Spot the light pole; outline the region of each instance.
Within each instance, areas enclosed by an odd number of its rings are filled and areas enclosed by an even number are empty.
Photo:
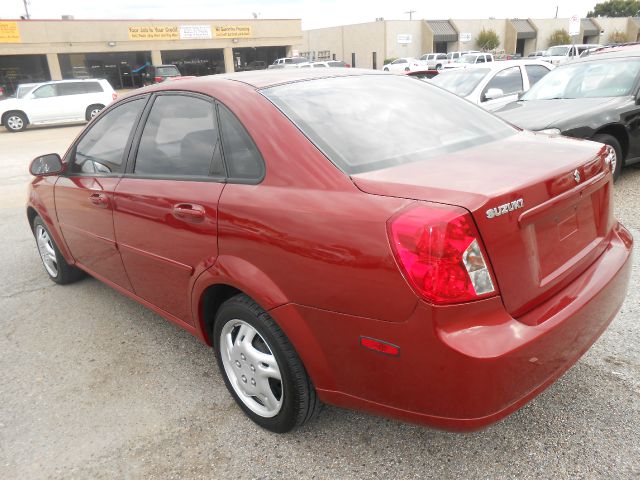
[[[410,15],[409,16],[409,20],[412,20],[412,14],[417,12],[414,10],[410,10],[408,11],[403,13]]]
[[[29,20],[30,19],[30,15],[28,9],[28,0],[23,0],[23,3],[25,11],[25,19]]]

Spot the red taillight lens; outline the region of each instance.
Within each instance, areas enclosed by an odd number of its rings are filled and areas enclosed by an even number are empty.
[[[402,271],[411,285],[421,297],[433,303],[442,304],[461,303],[491,296],[497,293],[493,279],[484,255],[479,235],[470,214],[465,210],[458,207],[430,205],[411,206],[388,221],[388,229],[392,247]]]
[[[154,77],[154,81],[155,83],[159,83],[163,81],[163,77],[159,76],[155,76],[157,77]]]

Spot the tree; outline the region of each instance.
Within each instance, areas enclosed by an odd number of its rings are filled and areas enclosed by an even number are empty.
[[[613,31],[609,36],[609,42],[612,43],[624,43],[628,42],[628,37],[626,33],[618,30]]]
[[[604,2],[596,4],[593,10],[588,12],[587,17],[636,17],[640,11],[640,1],[636,0],[608,0]]]
[[[488,51],[496,49],[500,44],[500,39],[496,32],[492,29],[486,30],[483,28],[479,34],[476,40],[476,45],[484,51]]]
[[[565,45],[571,43],[571,38],[568,33],[565,29],[561,29],[553,32],[550,36],[548,42],[549,47],[560,45]]]

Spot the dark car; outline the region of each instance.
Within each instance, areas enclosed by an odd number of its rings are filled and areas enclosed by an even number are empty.
[[[544,77],[517,101],[507,105],[495,113],[510,122],[525,129],[551,134],[560,134],[570,137],[589,139],[606,144],[609,148],[609,154],[615,164],[614,179],[618,178],[623,166],[640,160],[640,95],[640,48],[593,55],[561,66]]]
[[[156,83],[160,83],[170,78],[180,77],[181,73],[178,68],[174,65],[160,65],[156,66],[149,66],[146,71],[144,84],[147,85]]]
[[[468,430],[487,425],[515,411],[551,384],[584,353],[612,321],[625,297],[631,266],[632,235],[613,217],[611,168],[603,145],[560,137],[552,139],[517,129],[465,100],[428,83],[371,69],[291,69],[248,72],[168,82],[139,90],[108,106],[73,142],[62,160],[56,153],[34,160],[27,213],[47,275],[60,285],[81,279],[84,271],[165,317],[213,347],[226,386],[244,413],[264,428],[283,433],[315,416],[322,402],[446,428]],[[226,405],[210,405],[222,415],[229,415]]]

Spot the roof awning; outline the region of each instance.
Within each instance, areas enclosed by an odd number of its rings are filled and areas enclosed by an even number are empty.
[[[434,42],[454,42],[458,40],[458,33],[452,25],[448,20],[427,20],[427,23],[434,33]]]
[[[581,21],[581,25],[583,32],[583,36],[600,36],[600,28],[589,18],[582,18]]]
[[[510,20],[512,24],[515,28],[517,33],[517,39],[529,39],[536,38],[537,34],[536,30],[533,27],[528,20],[524,19],[514,19]]]

